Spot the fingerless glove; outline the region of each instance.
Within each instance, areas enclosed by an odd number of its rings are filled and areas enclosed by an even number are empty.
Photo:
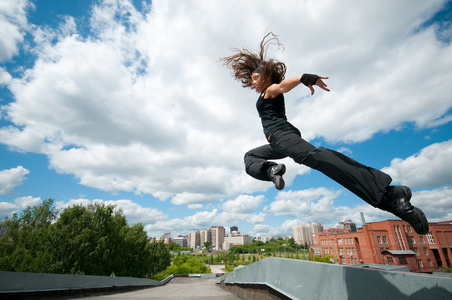
[[[304,84],[305,86],[314,85],[320,76],[313,74],[303,74],[300,79],[300,82]]]

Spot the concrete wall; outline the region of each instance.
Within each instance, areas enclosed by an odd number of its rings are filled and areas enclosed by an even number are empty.
[[[254,285],[259,284],[267,286],[292,299],[393,299],[397,300],[410,299],[452,299],[452,278],[444,276],[405,272],[398,270],[390,270],[390,266],[385,266],[387,270],[375,269],[376,265],[370,266],[353,267],[289,259],[275,258],[268,258],[224,275],[218,279],[217,283],[223,283],[227,285]]]
[[[91,276],[85,275],[69,275],[47,274],[32,273],[6,272],[0,271],[0,294],[5,293],[25,293],[32,292],[55,291],[73,290],[82,289],[94,289],[116,287],[149,286],[157,286],[162,285],[169,281],[173,277],[169,277],[161,282],[149,279],[124,277]]]

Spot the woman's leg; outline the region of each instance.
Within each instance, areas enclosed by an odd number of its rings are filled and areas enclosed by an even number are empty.
[[[246,153],[244,157],[245,167],[247,174],[259,180],[268,181],[272,181],[272,179],[267,172],[269,168],[278,164],[267,160],[274,159],[282,159],[288,156],[277,151],[269,144],[267,144],[251,150]]]
[[[273,137],[271,142],[272,146],[275,150],[292,158],[295,162],[308,166],[321,172],[340,184],[374,207],[378,206],[386,191],[386,189],[392,180],[390,176],[376,169],[365,166],[350,158],[338,152],[324,148],[316,148],[302,138],[298,131],[284,131],[282,132],[277,132]]]
[[[409,223],[418,234],[426,234],[429,230],[429,225],[427,219],[421,210],[410,203],[411,195],[411,191],[408,187],[400,186],[389,186],[392,180],[390,176],[376,169],[363,165],[352,159],[338,152],[324,148],[316,148],[301,138],[299,132],[291,131],[279,132],[272,137],[271,143],[274,150],[284,154],[294,159],[297,163],[306,165],[323,173],[346,188],[371,205],[392,213]]]

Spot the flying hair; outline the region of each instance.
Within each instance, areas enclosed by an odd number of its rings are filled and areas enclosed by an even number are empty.
[[[284,46],[279,41],[277,36],[270,32],[264,36],[260,44],[260,50],[258,55],[245,48],[241,50],[237,48],[232,49],[236,54],[221,59],[224,65],[232,70],[232,75],[237,81],[241,82],[242,86],[246,88],[252,88],[251,74],[257,71],[265,78],[271,78],[272,83],[279,83],[284,80],[286,71],[286,66],[285,64],[274,59],[268,59],[266,56],[269,45],[275,45],[284,49]]]

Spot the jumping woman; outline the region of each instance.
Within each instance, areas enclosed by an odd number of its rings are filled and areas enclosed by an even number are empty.
[[[412,193],[409,187],[403,186],[390,186],[392,179],[389,175],[370,167],[365,166],[350,158],[338,152],[321,147],[316,148],[302,138],[299,130],[287,121],[285,110],[284,94],[290,91],[301,83],[308,87],[313,95],[314,85],[326,91],[330,91],[324,81],[329,78],[310,74],[306,74],[285,80],[286,68],[285,64],[276,60],[266,58],[266,51],[269,45],[273,43],[281,46],[277,37],[272,32],[265,36],[260,44],[260,51],[258,55],[246,49],[234,49],[235,55],[222,58],[223,64],[231,69],[235,79],[241,82],[243,87],[254,89],[259,95],[256,103],[256,107],[261,120],[267,144],[251,150],[245,154],[244,159],[247,174],[259,180],[272,181],[278,190],[282,190],[285,185],[283,175],[286,170],[285,165],[270,161],[290,157],[296,162],[317,170],[334,180],[374,207],[390,212],[410,224],[418,234],[427,234],[429,230],[429,224],[424,214],[421,210],[410,203]]]

